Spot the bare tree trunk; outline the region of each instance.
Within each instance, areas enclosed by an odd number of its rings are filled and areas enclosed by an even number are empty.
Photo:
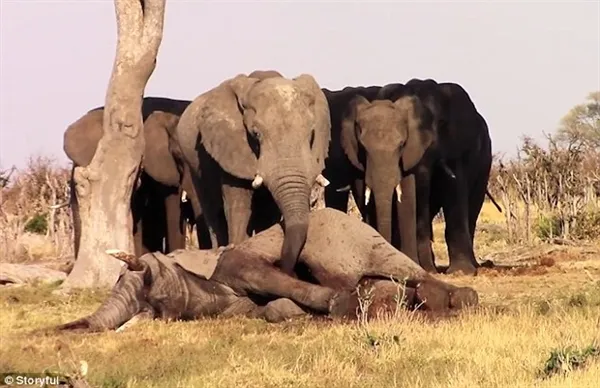
[[[74,175],[81,219],[81,240],[79,253],[74,268],[63,285],[63,290],[81,287],[114,286],[120,272],[121,262],[105,254],[106,249],[118,249],[133,253],[132,219],[130,213],[130,201],[133,185],[137,176],[144,148],[143,128],[141,106],[145,87],[155,67],[158,50],[162,39],[165,5],[166,0],[115,0],[118,40],[115,60],[105,100],[103,136],[100,141],[93,159],[87,167],[76,167]]]

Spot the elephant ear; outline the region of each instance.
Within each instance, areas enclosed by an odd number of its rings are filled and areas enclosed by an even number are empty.
[[[403,149],[401,159],[402,167],[405,172],[413,168],[419,163],[425,152],[433,142],[433,138],[432,129],[426,128],[424,121],[430,121],[425,117],[428,113],[418,97],[412,96],[406,96],[395,101],[394,106],[401,111],[406,119],[406,124],[408,132],[406,142]]]
[[[363,165],[359,159],[359,148],[358,139],[360,130],[356,123],[358,112],[369,104],[368,100],[364,97],[360,95],[356,95],[349,103],[343,114],[341,125],[341,145],[346,155],[354,167],[355,167],[361,171],[365,170]]]
[[[168,186],[180,186],[181,175],[170,149],[169,142],[169,131],[176,127],[179,120],[179,116],[161,111],[155,111],[149,115],[144,124],[145,150],[144,149],[143,167],[145,172],[156,181]]]
[[[84,167],[89,165],[94,156],[99,142],[103,135],[103,119],[104,109],[101,108],[90,111],[69,126],[64,133],[63,146],[64,151],[67,156],[75,165]]]
[[[329,107],[326,97],[314,77],[308,74],[303,74],[293,79],[295,83],[307,96],[309,103],[309,107],[313,109],[314,117],[315,121],[314,126],[315,135],[312,147],[312,152],[319,174],[325,167],[325,160],[328,156],[329,146],[331,139],[331,121]]]
[[[245,99],[251,89],[260,80],[241,74],[225,82],[201,97],[198,106],[198,128],[200,132],[200,141],[210,156],[218,162],[221,167],[228,173],[239,178],[252,180],[257,172],[257,159],[249,144],[246,129],[244,125],[243,116],[246,110],[245,105]]]

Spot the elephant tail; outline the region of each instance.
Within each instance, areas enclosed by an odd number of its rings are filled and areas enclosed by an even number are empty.
[[[497,210],[501,213],[503,212],[501,207],[500,206],[494,198],[489,191],[490,190],[486,188],[486,194],[490,199],[495,206]]]

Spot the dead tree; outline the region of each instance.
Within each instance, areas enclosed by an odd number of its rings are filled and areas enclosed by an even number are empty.
[[[104,252],[108,249],[119,249],[133,253],[132,221],[130,213],[130,201],[134,183],[138,176],[144,145],[141,105],[145,87],[155,67],[158,50],[162,39],[165,5],[166,0],[115,0],[118,39],[115,59],[105,101],[103,134],[91,163],[86,167],[76,167],[74,176],[81,219],[81,239],[79,253],[73,269],[63,284],[63,290],[82,287],[113,286],[119,275],[121,263]]]

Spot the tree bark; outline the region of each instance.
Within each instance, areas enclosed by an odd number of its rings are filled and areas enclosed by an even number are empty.
[[[138,175],[144,147],[143,128],[141,108],[145,87],[155,67],[159,47],[162,39],[165,5],[166,0],[115,0],[118,39],[115,60],[106,96],[103,123],[103,134],[91,163],[86,167],[76,167],[74,175],[81,220],[81,240],[77,259],[73,269],[62,286],[63,290],[85,287],[112,287],[118,278],[122,263],[104,252],[108,249],[118,249],[133,253],[132,221],[130,211],[130,201],[134,182]]]

